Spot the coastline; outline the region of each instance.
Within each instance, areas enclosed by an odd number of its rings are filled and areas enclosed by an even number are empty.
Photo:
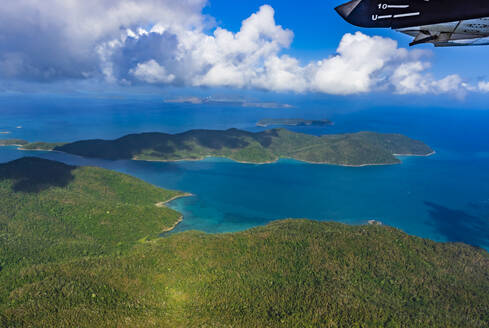
[[[334,122],[329,120],[324,120],[320,119],[316,120],[291,119],[290,119],[268,119],[259,121],[254,125],[257,127],[267,128],[272,127],[317,127],[334,126]],[[289,121],[300,121],[296,123]]]
[[[7,144],[9,145],[0,144],[0,147],[16,147],[17,150],[22,151],[37,151],[52,152],[56,152],[64,153],[59,151],[53,149],[49,150],[43,149],[27,149],[23,148],[22,149],[23,145],[17,144]]]
[[[210,155],[206,156],[203,156],[199,158],[195,159],[180,159],[168,160],[160,159],[162,160],[154,159],[140,159],[136,157],[132,158],[131,160],[137,161],[156,162],[171,163],[176,162],[197,162],[202,161],[208,158],[225,159],[227,159],[237,163],[246,164],[260,165],[271,164],[275,163],[281,158],[278,158],[272,161],[260,162],[255,162],[239,161],[228,157],[222,156],[217,156]]]
[[[274,127],[284,127],[282,126],[289,127],[317,127],[332,126],[335,124],[323,124],[319,125],[309,124],[261,124],[257,123],[256,126],[257,127],[265,128]]]
[[[431,153],[425,154],[424,155],[420,154],[393,154],[394,156],[405,157],[428,157],[432,156],[436,154],[436,151],[432,151]]]
[[[18,144],[0,144],[0,147],[22,147],[22,145]],[[17,150],[22,150],[19,148],[17,148]]]
[[[205,156],[198,159],[189,159],[167,160],[159,160],[155,159],[151,160],[147,159],[140,159],[136,158],[130,159],[136,161],[159,162],[165,163],[180,162],[198,162],[204,160],[208,158],[225,159],[232,161],[236,163],[252,165],[262,165],[273,164],[277,163],[281,159],[289,159],[304,163],[315,165],[327,165],[345,167],[358,167],[377,166],[398,165],[403,163],[401,161],[394,163],[378,163],[352,164],[344,164],[329,162],[315,162],[297,159],[292,157],[284,157],[278,158],[272,161],[262,162],[255,162],[241,161],[233,159],[228,157],[218,156]],[[418,156],[422,157],[429,156],[431,155],[403,155],[406,156]],[[392,154],[396,157],[397,155]]]
[[[51,152],[55,152],[55,150],[51,150],[37,149],[28,149],[22,148],[22,147],[21,145],[18,149],[17,147],[17,150],[24,151],[40,151]],[[60,153],[62,153],[61,151]]]
[[[160,208],[165,207],[166,207],[167,204],[177,199],[189,197],[192,197],[196,195],[189,193],[183,193],[178,195],[177,195],[165,201],[156,203],[155,206]]]
[[[177,226],[182,222],[184,218],[183,216],[184,215],[180,216],[178,220],[170,227],[163,230],[161,233],[162,234],[170,232],[176,229]]]
[[[163,202],[159,202],[154,205],[159,208],[167,207],[167,204],[177,199],[188,197],[192,197],[196,195],[189,193],[183,193],[178,195],[177,195]],[[161,232],[161,234],[170,232],[174,230],[184,219],[184,215],[181,215],[178,219],[172,226],[165,229]]]
[[[198,162],[204,160],[208,158],[227,159],[237,163],[243,164],[256,165],[264,165],[277,163],[281,159],[290,159],[309,164],[318,165],[327,165],[345,167],[350,167],[357,168],[373,166],[385,166],[398,165],[402,164],[402,161],[394,163],[376,163],[354,164],[344,164],[329,162],[315,162],[293,158],[294,157],[281,157],[271,161],[262,162],[258,162],[240,161],[229,157],[208,155],[209,156],[203,156],[199,158],[189,159],[176,159],[170,160],[160,159],[162,160],[154,159],[141,159],[136,156],[128,160],[138,161],[155,162],[169,163],[188,162]],[[393,156],[400,157],[429,157],[435,155],[437,151],[432,151],[431,153],[425,154],[392,154]],[[56,152],[65,153],[57,150],[33,149],[23,149],[21,145],[1,145],[4,146],[16,146],[18,150],[25,151],[35,151]],[[188,195],[184,197],[193,196],[194,195]]]

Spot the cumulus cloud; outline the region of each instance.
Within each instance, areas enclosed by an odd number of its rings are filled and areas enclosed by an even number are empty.
[[[341,41],[337,51],[337,55],[321,61],[316,64],[314,70],[314,75],[312,83],[312,88],[327,93],[348,94],[366,92],[371,90],[373,86],[377,85],[383,82],[383,71],[388,68],[388,64],[396,60],[400,61],[406,58],[408,54],[405,49],[399,49],[396,41],[375,36],[373,38],[360,33],[355,34],[346,34]]]
[[[59,78],[84,78],[100,73],[100,60],[96,50],[101,43],[116,39],[121,35],[121,29],[129,28],[133,29],[158,23],[163,26],[178,29],[202,28],[205,18],[200,14],[207,0],[65,0],[3,0],[0,9],[0,77],[45,80],[51,80]]]
[[[416,62],[403,63],[395,69],[391,77],[391,82],[395,88],[396,92],[400,94],[423,94],[432,93],[436,94],[445,93],[453,93],[458,95],[462,95],[468,89],[466,84],[463,81],[459,75],[449,75],[439,80],[434,79],[430,74],[425,73],[425,70],[431,66],[427,63],[419,61],[414,61]]]
[[[152,59],[147,62],[143,63],[138,63],[136,68],[130,70],[130,73],[134,75],[138,79],[144,81],[148,83],[168,83],[172,82],[176,77],[172,74],[167,74],[166,69],[158,64],[155,60]]]
[[[72,79],[104,79],[110,83],[136,84],[145,83],[151,84],[212,87],[256,88],[280,92],[315,92],[344,95],[363,93],[380,90],[390,90],[399,94],[453,93],[460,94],[472,90],[489,91],[489,84],[482,83],[473,88],[457,75],[435,78],[430,73],[429,53],[400,48],[395,40],[376,36],[371,37],[361,33],[345,34],[339,43],[336,53],[327,58],[307,63],[286,54],[294,38],[294,32],[276,23],[273,7],[265,5],[243,22],[239,31],[235,33],[219,27],[209,33],[208,18],[201,14],[207,0],[76,0],[70,1],[48,0],[7,0],[0,8],[0,78],[35,79],[39,80]]]
[[[489,92],[489,82],[487,81],[480,81],[478,84],[478,89],[482,92],[486,93]]]

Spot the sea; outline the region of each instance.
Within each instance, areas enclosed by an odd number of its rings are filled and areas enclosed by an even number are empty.
[[[191,104],[165,103],[160,96],[114,97],[31,95],[9,95],[0,97],[0,133],[0,138],[18,138],[33,141],[64,142],[93,138],[112,139],[131,133],[154,132],[178,133],[191,129],[218,129],[237,128],[252,131],[264,130],[256,126],[257,120],[269,118],[331,119],[335,126],[313,127],[287,127],[293,131],[317,135],[363,131],[372,131],[403,134],[423,141],[436,150],[436,154],[429,157],[401,157],[402,165],[362,167],[358,168],[310,164],[288,159],[265,165],[243,164],[220,158],[211,158],[196,162],[177,162],[111,161],[83,158],[56,152],[20,151],[13,147],[0,147],[0,163],[6,162],[26,156],[35,156],[77,165],[98,166],[135,176],[160,187],[188,192],[195,196],[174,200],[169,206],[184,214],[184,220],[172,233],[193,230],[215,233],[235,232],[266,224],[275,220],[289,218],[305,218],[322,221],[334,221],[356,225],[375,220],[402,230],[409,234],[442,242],[463,242],[489,250],[489,111],[415,106],[406,107],[358,106],[354,109],[328,103],[303,100],[292,108],[271,108],[243,106],[239,103],[214,103],[195,105]]]

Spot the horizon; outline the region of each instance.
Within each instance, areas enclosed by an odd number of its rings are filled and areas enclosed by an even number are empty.
[[[141,13],[155,11],[152,15],[124,15],[122,4],[131,2],[123,0],[117,10],[108,11],[110,19],[104,20],[84,5],[52,4],[52,11],[65,10],[67,15],[53,15],[40,3],[33,1],[13,6],[9,11],[0,10],[1,21],[10,27],[1,29],[0,35],[5,40],[0,48],[0,91],[1,95],[16,94],[49,94],[94,97],[104,95],[160,95],[165,99],[183,97],[234,97],[238,95],[257,100],[310,97],[341,102],[376,101],[463,107],[483,107],[489,79],[488,73],[481,69],[482,61],[489,53],[488,47],[435,48],[430,45],[408,46],[409,38],[392,30],[364,29],[350,26],[332,9],[341,2],[308,1],[307,5],[276,1],[252,1],[231,5],[225,1],[188,0],[178,5],[172,0],[139,3]],[[22,20],[14,20],[16,13],[39,11],[38,20],[23,24]],[[44,38],[51,49],[40,57],[36,47]],[[67,48],[58,59],[54,52],[61,50],[61,41]],[[77,24],[91,23],[81,30]],[[100,9],[111,5],[100,2]],[[176,16],[164,23],[169,14]],[[47,37],[53,31],[57,29],[55,36]],[[195,38],[206,38],[205,44]],[[253,53],[249,60],[241,59]]]

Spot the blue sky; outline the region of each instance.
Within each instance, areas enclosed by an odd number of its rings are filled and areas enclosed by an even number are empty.
[[[282,0],[275,0],[263,1],[255,0],[239,1],[211,0],[210,4],[205,8],[204,12],[216,18],[220,25],[235,31],[239,30],[242,20],[246,18],[263,4],[270,4],[275,10],[278,23],[294,31],[295,37],[290,53],[307,60],[312,60],[331,55],[335,50],[342,36],[346,33],[354,33],[359,30],[368,35],[378,35],[391,38],[399,42],[400,46],[408,48],[411,41],[410,37],[388,29],[364,29],[350,25],[337,15],[334,9],[337,5],[347,2],[347,0],[304,0],[300,1]],[[489,75],[489,68],[484,59],[489,57],[489,46],[470,47],[436,48],[431,45],[417,45],[417,49],[426,49],[433,52],[434,64],[432,68],[433,72],[437,74],[461,73],[468,77],[485,78]]]
[[[218,94],[292,97],[305,95],[386,99],[408,98],[413,103],[435,98],[441,101],[476,99],[478,103],[483,103],[485,93],[489,91],[489,73],[484,60],[489,54],[489,47],[435,48],[427,44],[409,48],[409,37],[388,29],[363,29],[348,25],[333,9],[343,1],[282,1],[166,0],[91,0],[70,2],[27,0],[21,3],[9,2],[0,9],[0,92],[39,92],[45,90],[88,92],[103,89],[127,93],[154,92],[171,95],[193,95]]]
[[[241,22],[254,12],[263,4],[269,4],[275,9],[277,23],[294,31],[295,37],[293,46],[290,52],[306,59],[316,59],[329,55],[336,50],[337,45],[344,33],[349,32],[355,32],[357,29],[343,21],[333,10],[334,6],[339,1],[259,1],[255,0],[241,1],[228,1],[216,0],[210,2],[209,6],[205,8],[204,13],[208,14],[216,18],[218,24],[230,30],[238,31],[241,26]]]

